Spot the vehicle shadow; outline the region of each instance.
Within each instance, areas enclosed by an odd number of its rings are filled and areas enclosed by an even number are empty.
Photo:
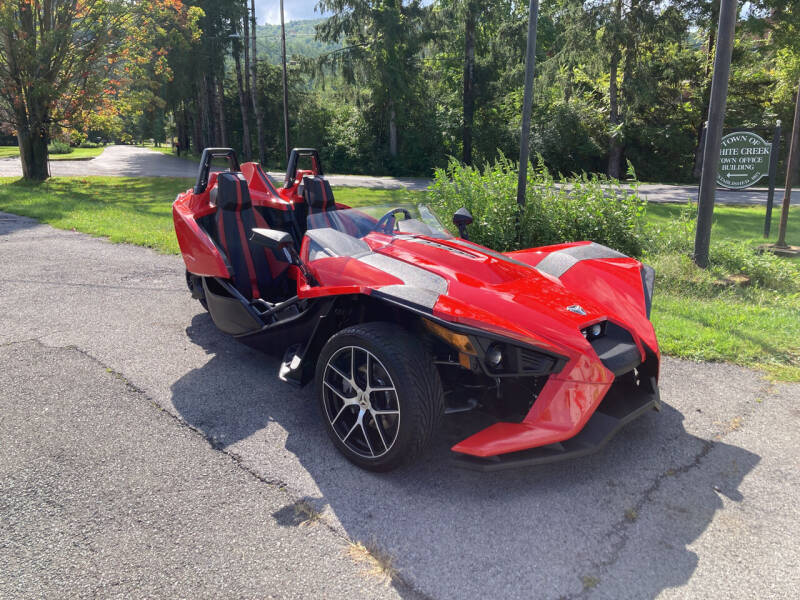
[[[434,598],[500,597],[557,598],[584,593],[591,597],[654,598],[665,589],[687,583],[699,561],[689,547],[707,528],[722,505],[721,495],[740,502],[740,483],[759,461],[759,456],[731,444],[696,437],[684,429],[684,415],[669,405],[630,424],[598,454],[582,459],[529,469],[482,473],[453,468],[448,446],[462,435],[460,422],[450,420],[429,454],[418,463],[384,475],[360,471],[340,456],[326,436],[311,387],[298,389],[276,380],[277,360],[251,350],[218,332],[206,313],[195,316],[186,334],[211,357],[205,365],[186,374],[172,386],[172,402],[182,419],[203,433],[214,447],[230,449],[251,469],[288,486],[300,499],[273,514],[278,524],[291,528],[313,519],[318,511],[340,525],[349,540],[365,542],[391,557],[401,576],[392,582],[403,597],[418,597],[418,590]]]

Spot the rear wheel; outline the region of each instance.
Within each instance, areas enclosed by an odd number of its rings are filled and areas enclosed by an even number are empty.
[[[200,276],[194,275],[187,270],[186,271],[186,281],[193,298],[197,298],[205,310],[208,310],[207,302],[205,298],[205,292],[203,288],[202,279]]]
[[[334,335],[323,348],[316,369],[317,394],[327,430],[334,444],[350,461],[363,468],[376,471],[388,471],[414,459],[426,449],[439,426],[444,410],[442,386],[432,359],[415,338],[399,327],[389,323],[369,323],[348,328]]]

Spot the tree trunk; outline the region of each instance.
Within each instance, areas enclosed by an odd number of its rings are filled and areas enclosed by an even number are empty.
[[[239,44],[234,44],[233,50],[241,114],[242,118],[242,128],[243,134],[242,151],[245,162],[249,162],[252,156],[247,101],[244,90],[242,72],[241,68],[240,49]]]
[[[609,117],[609,121],[611,132],[609,147],[609,155],[607,173],[609,177],[615,178],[619,178],[621,168],[622,148],[618,141],[619,111],[619,97],[617,79],[621,52],[619,41],[615,39],[614,46],[612,53],[610,67],[609,98],[610,108]],[[621,0],[617,0],[616,6],[617,20],[617,27],[619,27],[621,19]]]
[[[250,71],[251,73],[250,60],[250,38],[249,13],[242,20],[243,32],[244,68],[244,85],[245,95],[248,101],[251,102]]]
[[[221,78],[217,80],[217,85],[215,97],[217,105],[217,111],[219,124],[220,142],[220,147],[227,147],[229,146],[224,108],[224,94],[223,79]]]
[[[472,133],[474,118],[474,80],[475,44],[476,7],[473,1],[468,1],[465,22],[465,42],[463,88],[463,106],[462,161],[467,165],[472,165]]]
[[[609,86],[610,108],[609,122],[612,130],[609,148],[609,156],[607,173],[610,177],[619,178],[621,166],[622,148],[618,141],[619,111],[618,102],[617,76],[618,72],[619,52],[615,50],[612,60],[610,70],[610,82]]]
[[[204,73],[200,81],[199,100],[199,119],[201,124],[202,140],[198,145],[200,153],[206,147],[211,147],[213,144],[213,133],[210,116],[210,108],[208,88],[208,75]]]
[[[252,57],[250,66],[251,88],[251,96],[254,114],[256,120],[257,138],[259,162],[262,166],[266,163],[264,136],[264,131],[263,118],[258,101],[257,70],[257,28],[255,8],[255,0],[251,0],[250,30],[251,34],[250,40]]]
[[[389,153],[392,158],[396,158],[398,154],[397,127],[396,124],[396,114],[393,103],[390,102],[389,111]]]
[[[32,124],[19,128],[17,135],[24,180],[45,181],[49,176],[48,153],[48,142],[46,130],[42,125]],[[21,123],[26,121],[27,117],[23,116],[17,120]]]

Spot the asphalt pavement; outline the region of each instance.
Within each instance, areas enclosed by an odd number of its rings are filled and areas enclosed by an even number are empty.
[[[50,161],[51,176],[112,176],[153,177],[157,176],[194,178],[197,174],[198,167],[196,162],[154,151],[147,148],[132,146],[109,146],[96,158],[79,161]],[[363,175],[346,175],[328,174],[327,178],[333,186],[358,187],[377,189],[406,189],[416,191],[426,190],[432,181],[428,178],[369,176]],[[641,184],[639,192],[650,202],[685,203],[689,200],[697,201],[697,186],[654,184]],[[717,189],[716,202],[723,204],[767,204],[767,188],[756,187],[745,190],[736,190]],[[19,158],[0,159],[0,177],[21,176],[22,172]],[[269,176],[278,184],[282,183],[284,174],[270,171]],[[783,197],[783,189],[776,189],[774,204],[779,207]],[[791,201],[792,205],[800,205],[800,191],[795,190]]]
[[[460,422],[449,420],[431,452],[420,463],[383,476],[360,471],[338,455],[327,438],[310,389],[297,389],[276,379],[278,363],[218,332],[199,304],[188,296],[181,258],[40,225],[28,219],[0,213],[0,440],[0,597],[384,597],[452,599],[475,598],[794,598],[800,586],[800,447],[796,428],[800,415],[800,385],[765,382],[761,373],[729,365],[664,359],[661,377],[664,408],[630,424],[599,453],[579,460],[530,469],[484,474],[456,469],[449,463],[449,444],[460,436]],[[391,560],[398,574],[387,587],[347,553],[348,540],[366,542]]]

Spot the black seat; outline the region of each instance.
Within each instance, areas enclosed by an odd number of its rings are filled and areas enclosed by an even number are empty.
[[[329,182],[321,175],[303,177],[304,192],[305,200],[308,207],[309,214],[315,214],[336,209],[333,193]]]
[[[254,210],[245,177],[239,172],[219,173],[216,186],[217,192],[216,234],[218,243],[227,256],[233,271],[233,284],[244,297],[251,300],[260,298],[270,301],[280,300],[288,296],[288,279],[286,273],[289,263],[284,255],[251,243],[249,239],[253,227],[266,228],[270,227],[261,214]]]

